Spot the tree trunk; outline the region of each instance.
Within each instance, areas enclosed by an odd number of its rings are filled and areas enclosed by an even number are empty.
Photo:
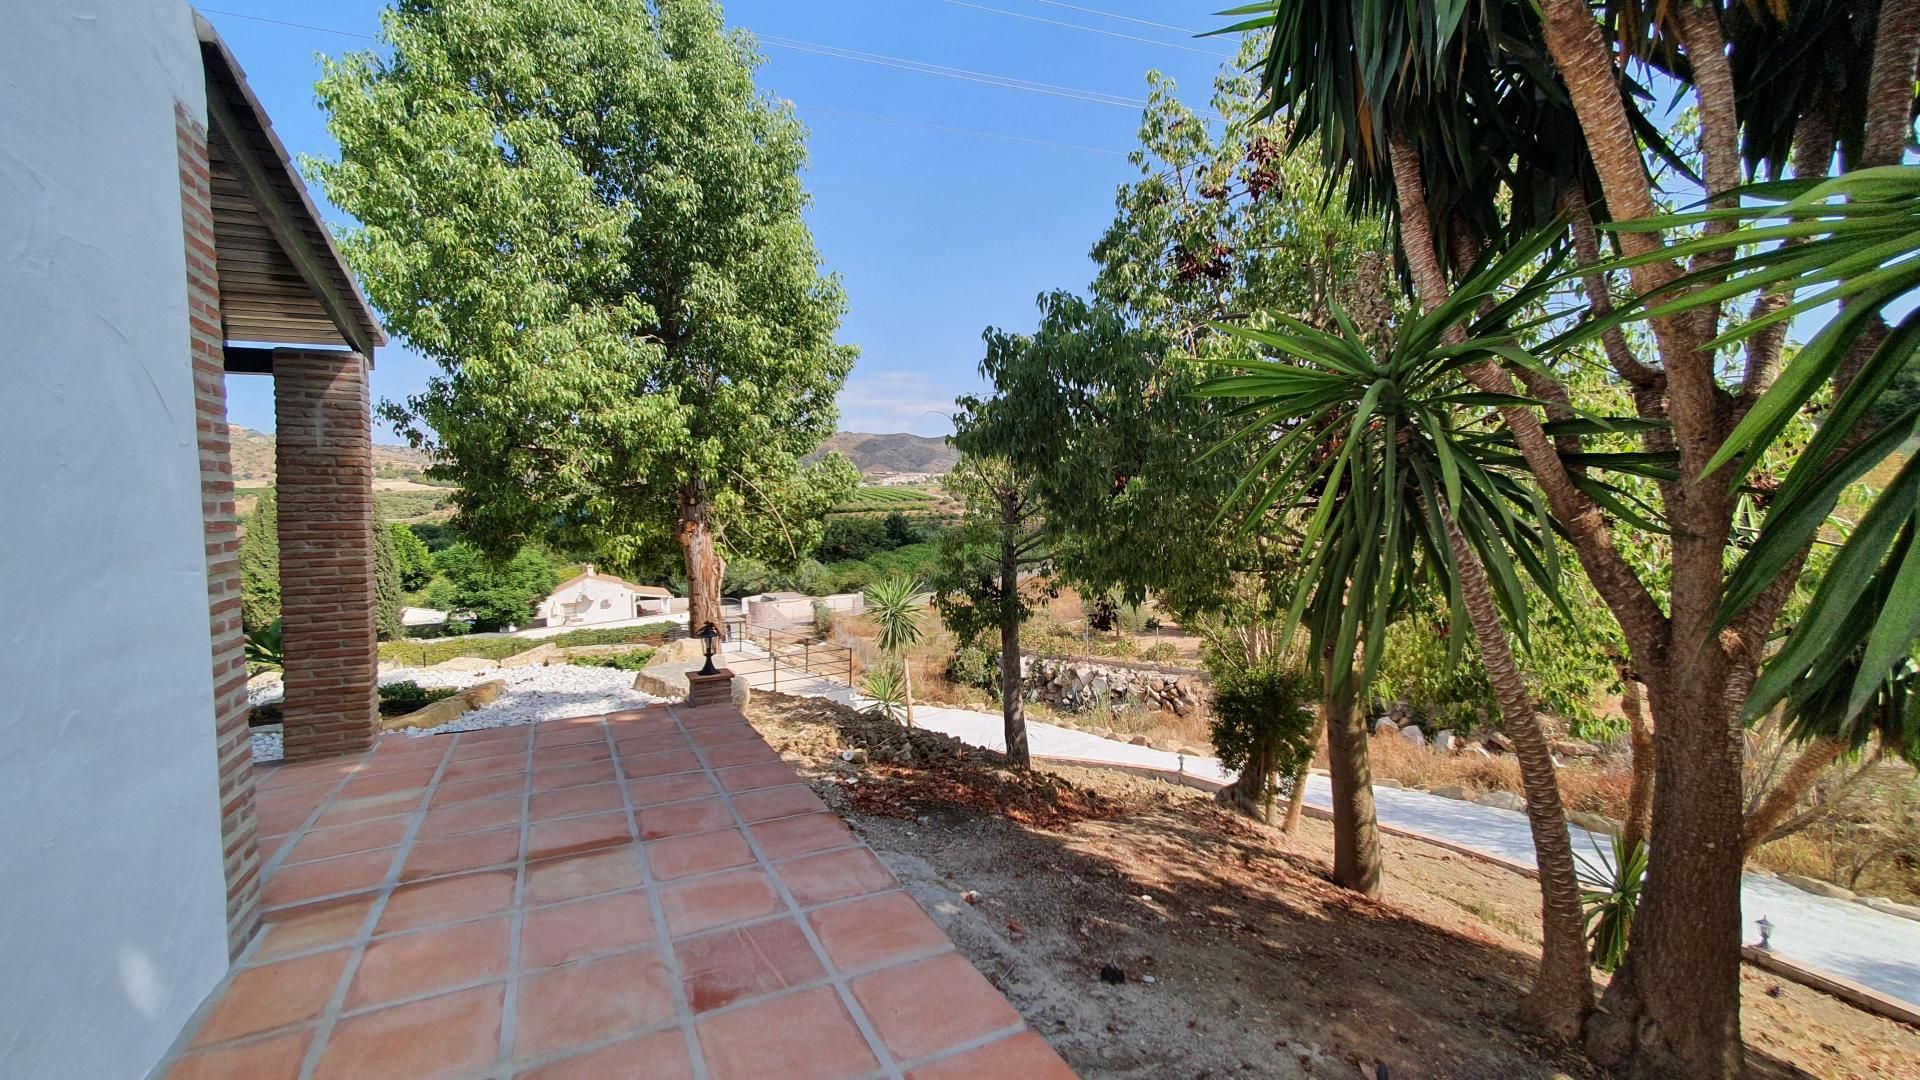
[[[1020,627],[1017,532],[1018,522],[1002,521],[1000,571],[1001,603],[999,612],[1000,634],[1000,685],[1002,705],[1004,742],[1008,758],[1016,768],[1030,768],[1030,755],[1024,718],[1024,699],[1021,672]]]
[[[1629,848],[1645,845],[1649,831],[1653,792],[1655,745],[1651,726],[1646,716],[1641,684],[1624,659],[1616,656],[1615,666],[1622,683],[1622,709],[1629,722],[1630,765],[1632,772],[1627,808],[1622,827],[1622,839]]]
[[[1295,774],[1286,812],[1281,828],[1284,833],[1291,835],[1296,833],[1303,811],[1305,794],[1312,758],[1310,754],[1308,760],[1302,764]],[[1323,707],[1316,723],[1312,740],[1313,745],[1317,750],[1326,729],[1326,713]]]
[[[703,482],[695,480],[683,487],[677,538],[683,552],[688,583],[688,630],[696,635],[709,623],[722,632],[726,629],[720,602],[725,563],[717,554],[710,516],[711,507]]]
[[[1580,889],[1566,819],[1549,746],[1535,714],[1525,681],[1513,656],[1480,560],[1456,525],[1448,508],[1440,507],[1466,611],[1521,770],[1542,895],[1543,952],[1539,974],[1521,1010],[1527,1023],[1555,1038],[1571,1042],[1578,1037],[1593,1000]]]
[[[1742,851],[1744,856],[1751,856],[1789,815],[1823,772],[1846,752],[1847,746],[1842,740],[1819,736],[1811,741],[1777,784],[1747,817],[1744,825]]]
[[[1328,654],[1323,665],[1326,682],[1323,705],[1326,716],[1334,837],[1334,883],[1374,898],[1381,894],[1382,864],[1374,800],[1371,785],[1370,762],[1365,719],[1354,706],[1349,682],[1336,693],[1332,681],[1333,664],[1341,662]]]
[[[1251,751],[1245,764],[1235,782],[1222,789],[1216,796],[1217,800],[1244,815],[1263,824],[1271,824],[1273,815],[1273,775],[1276,770],[1273,756],[1268,747],[1255,746]]]
[[[910,662],[903,651],[899,658],[901,668],[905,711],[904,716],[906,728],[913,728],[913,701]]]

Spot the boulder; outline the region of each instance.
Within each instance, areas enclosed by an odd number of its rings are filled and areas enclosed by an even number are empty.
[[[1372,785],[1376,788],[1399,789],[1404,789],[1403,783],[1397,779],[1385,778],[1377,778],[1372,781]]]
[[[698,665],[703,665],[705,660],[704,641],[696,637],[688,637],[668,642],[659,648],[652,658],[653,664],[664,664],[693,661]]]
[[[1150,743],[1146,736],[1137,734],[1127,740],[1130,745],[1137,746],[1149,746]]]
[[[1398,734],[1401,729],[1391,718],[1381,717],[1376,721],[1373,732],[1377,735],[1385,735]]]
[[[468,673],[482,672],[492,670],[500,666],[496,661],[478,657],[462,657],[452,658],[432,666],[427,670],[435,670]]]
[[[1609,835],[1618,835],[1621,831],[1621,823],[1611,818],[1602,815],[1580,811],[1571,811],[1566,814],[1570,822],[1591,832]]]
[[[1484,793],[1472,800],[1474,804],[1512,811],[1525,811],[1527,804],[1524,798],[1511,792],[1494,791]]]
[[[1433,743],[1436,750],[1451,753],[1461,742],[1451,730],[1441,730],[1434,735]]]
[[[1510,754],[1514,752],[1513,744],[1504,734],[1497,732],[1491,732],[1482,738],[1482,745],[1493,752]]]
[[[1920,906],[1899,903],[1883,897],[1861,897],[1861,903],[1877,911],[1915,921],[1920,921]]]
[[[1427,744],[1427,739],[1425,734],[1419,727],[1409,726],[1400,729],[1399,734],[1405,741],[1414,746],[1424,748]]]
[[[1856,899],[1856,893],[1835,884],[1799,874],[1782,873],[1779,880],[1811,894],[1836,899]]]
[[[472,708],[479,708],[493,703],[506,690],[506,682],[502,679],[493,679],[476,685],[463,692],[460,696],[466,700]]]
[[[1432,788],[1430,794],[1441,797],[1463,801],[1468,800],[1468,794],[1465,788],[1455,785]],[[1380,783],[1376,781],[1376,786]]]
[[[1478,743],[1465,743],[1466,752],[1473,754],[1486,759],[1490,759],[1494,756],[1485,746]]]
[[[1600,748],[1587,743],[1571,740],[1555,740],[1549,745],[1552,753],[1564,758],[1586,758],[1599,756],[1601,752]]]

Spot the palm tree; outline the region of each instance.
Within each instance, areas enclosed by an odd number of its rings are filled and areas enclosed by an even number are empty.
[[[1239,434],[1270,442],[1235,496],[1251,503],[1250,526],[1283,500],[1299,507],[1280,518],[1299,529],[1299,562],[1308,568],[1294,596],[1293,612],[1306,622],[1336,701],[1362,700],[1380,660],[1380,643],[1399,599],[1424,579],[1448,596],[1453,626],[1473,635],[1521,765],[1543,896],[1543,960],[1527,1009],[1530,1019],[1562,1038],[1574,1038],[1592,1001],[1580,884],[1549,747],[1509,641],[1507,625],[1525,635],[1528,599],[1523,574],[1558,605],[1557,567],[1545,503],[1508,441],[1488,420],[1496,408],[1537,405],[1528,399],[1482,392],[1467,381],[1467,369],[1496,356],[1513,363],[1533,363],[1517,346],[1508,322],[1550,289],[1552,260],[1509,297],[1495,291],[1541,257],[1547,244],[1536,239],[1481,267],[1440,306],[1399,326],[1383,356],[1375,356],[1342,310],[1337,332],[1324,332],[1291,317],[1272,315],[1276,330],[1220,327],[1283,359],[1209,361],[1238,369],[1200,384],[1198,394],[1243,400],[1240,412],[1251,419]],[[1647,468],[1643,461],[1590,455],[1590,466]]]
[[[931,597],[919,581],[904,574],[895,574],[868,587],[864,593],[867,613],[879,631],[875,644],[898,664],[902,674],[901,693],[904,700],[904,719],[908,728],[913,726],[911,674],[907,651],[922,640],[924,611]]]

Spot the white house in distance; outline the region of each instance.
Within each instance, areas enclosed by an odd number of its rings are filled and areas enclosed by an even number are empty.
[[[636,585],[615,576],[598,574],[591,564],[582,573],[562,583],[537,608],[535,617],[548,627],[581,626],[619,622],[651,616],[665,615],[676,610],[685,610],[685,600],[676,601],[670,590],[658,586]]]

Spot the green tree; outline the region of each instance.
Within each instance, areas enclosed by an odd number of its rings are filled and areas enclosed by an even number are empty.
[[[396,640],[404,636],[404,627],[401,618],[401,609],[404,604],[402,574],[393,528],[375,519],[372,530],[375,577],[375,620],[378,637],[385,640]]]
[[[536,549],[524,548],[507,560],[496,559],[475,545],[460,542],[438,553],[434,559],[441,576],[430,589],[429,600],[437,607],[447,610],[452,618],[471,620],[475,630],[492,631],[529,621],[538,602],[549,595],[558,581],[555,569]]]
[[[988,630],[998,633],[999,696],[1002,708],[1004,742],[1008,758],[1020,769],[1031,766],[1024,714],[1020,628],[1032,612],[1022,588],[1022,575],[1047,561],[1047,534],[1030,481],[1004,460],[964,455],[944,482],[949,491],[963,499],[966,509],[961,522],[941,536],[939,560],[931,589],[943,622],[967,646]],[[955,443],[964,447],[968,441],[969,421],[964,413],[957,421]]]
[[[415,592],[426,587],[434,573],[432,554],[427,545],[409,525],[395,522],[386,526],[401,588],[408,592]]]
[[[755,46],[743,32],[727,32],[712,0],[473,0],[452,4],[403,0],[383,19],[383,49],[326,60],[318,89],[341,159],[307,163],[334,203],[357,219],[342,245],[391,327],[442,369],[419,395],[383,409],[417,445],[431,445],[440,459],[431,474],[457,483],[458,526],[471,541],[501,554],[548,530],[622,565],[677,546],[685,563],[692,623],[718,622],[724,552],[794,559],[817,543],[820,517],[856,485],[854,469],[839,455],[802,463],[837,426],[835,398],[856,353],[832,340],[846,303],[838,280],[820,275],[797,172],[805,160],[803,133],[790,108],[754,88]]]
[[[238,554],[241,582],[242,625],[250,633],[266,628],[280,617],[279,547],[277,529],[277,498],[271,489],[259,493],[253,512],[248,515]]]
[[[923,634],[924,609],[930,598],[919,581],[904,574],[894,574],[867,588],[864,595],[867,615],[879,630],[875,643],[899,667],[901,692],[904,703],[904,723],[912,727],[912,695],[909,650],[919,643]]]
[[[1318,695],[1314,678],[1300,666],[1285,666],[1276,657],[1256,666],[1221,665],[1213,672],[1211,741],[1222,766],[1238,773],[1240,780],[1220,794],[1250,816],[1270,823],[1279,778],[1284,777],[1294,786],[1304,782],[1302,773],[1314,754],[1317,723],[1314,708]]]

